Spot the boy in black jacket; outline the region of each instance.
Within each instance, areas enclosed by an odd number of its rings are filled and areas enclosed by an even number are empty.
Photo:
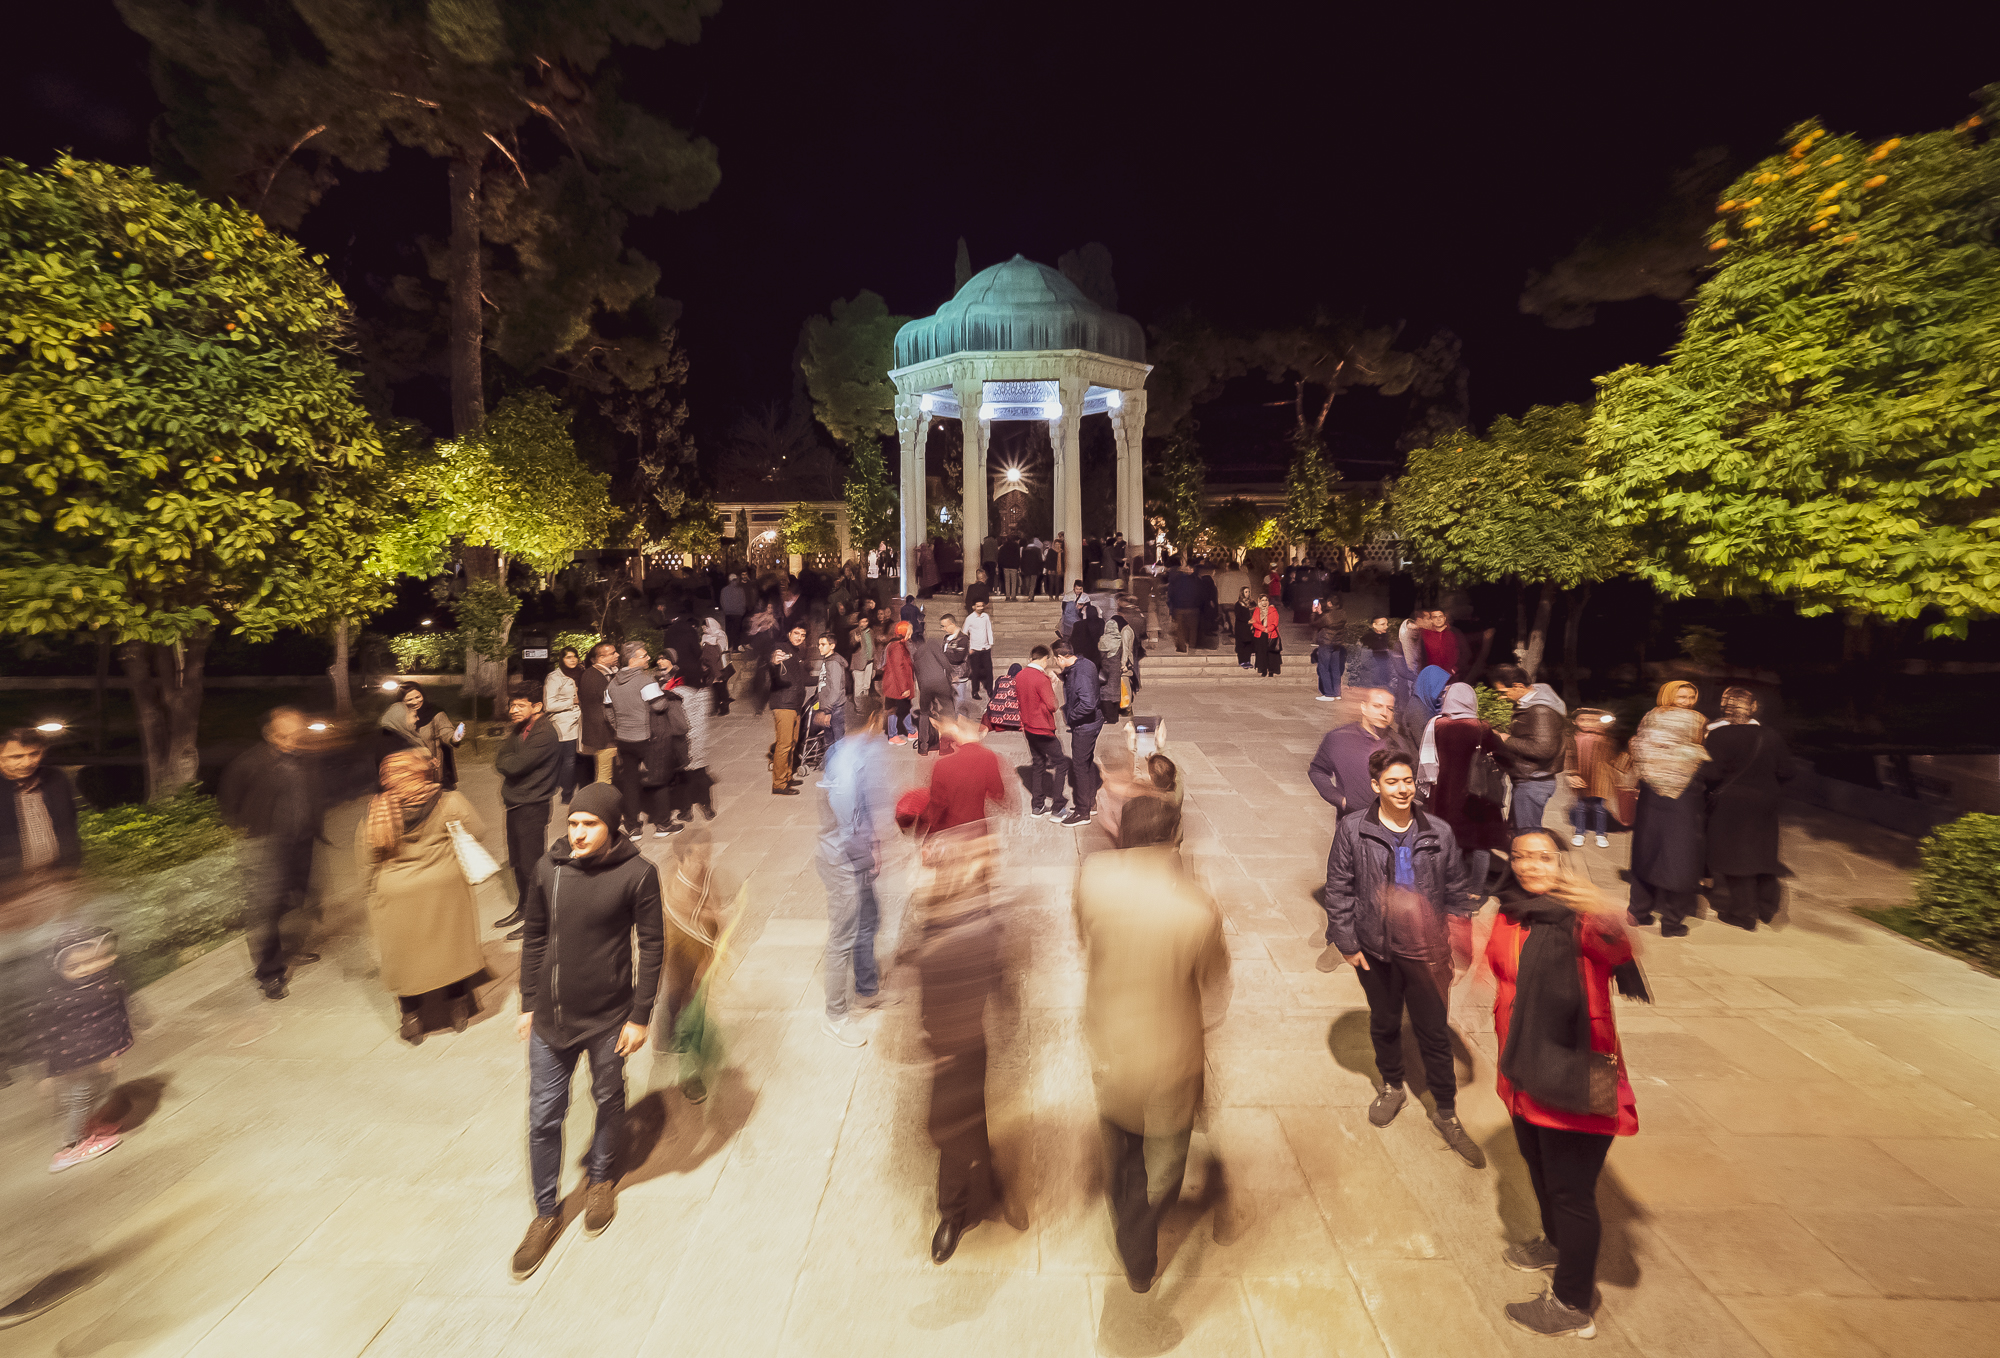
[[[606,1228],[615,1213],[613,1168],[625,1114],[624,1059],[645,1043],[664,958],[661,889],[657,870],[620,830],[621,798],[616,788],[594,783],[575,794],[568,819],[568,834],[538,864],[525,907],[525,939],[521,959],[519,1036],[530,1043],[529,1153],[537,1216],[512,1260],[513,1276],[523,1280],[537,1269],[559,1236],[562,1133],[576,1061],[588,1052],[596,1107],[595,1131],[587,1160],[584,1229],[593,1236]],[[637,934],[638,976],[633,975],[633,937]]]
[[[532,684],[516,683],[511,690],[509,715],[513,725],[495,757],[494,768],[502,777],[501,797],[505,808],[506,840],[511,868],[517,885],[517,905],[511,913],[493,923],[495,928],[514,928],[522,923],[523,911],[535,869],[544,855],[550,805],[558,783],[558,760],[567,753],[557,736],[552,723],[544,718],[542,692]]]

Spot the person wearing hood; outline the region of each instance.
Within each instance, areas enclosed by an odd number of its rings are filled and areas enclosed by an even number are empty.
[[[640,775],[651,730],[651,701],[657,690],[650,649],[644,641],[626,641],[619,651],[624,665],[608,679],[603,702],[609,714],[617,753],[613,782],[624,797],[624,826],[635,837],[641,830],[644,796]]]
[[[477,840],[484,830],[481,819],[464,795],[440,787],[436,764],[422,750],[411,748],[390,754],[379,765],[380,793],[371,800],[357,830],[356,849],[370,922],[376,939],[381,984],[399,999],[401,1037],[414,1046],[424,1041],[423,999],[433,993],[442,993],[454,1031],[464,1032],[476,1008],[473,983],[485,967],[472,892],[460,867],[450,827],[456,823]]]
[[[557,666],[551,669],[543,684],[543,710],[563,751],[557,769],[558,795],[565,804],[572,798],[578,782],[577,756],[581,730],[580,693],[577,681],[582,671],[581,658],[574,647],[565,647],[560,653]]]
[[[447,791],[455,789],[457,784],[454,749],[463,740],[463,723],[455,724],[444,711],[431,703],[419,684],[403,684],[396,699],[382,715],[378,727],[390,737],[384,755],[405,745],[421,750],[438,765],[440,784]]]
[[[1708,785],[1706,856],[1720,920],[1750,931],[1775,919],[1780,903],[1778,877],[1784,870],[1778,856],[1780,830],[1777,805],[1780,787],[1794,776],[1792,759],[1780,735],[1756,721],[1757,698],[1746,688],[1731,686],[1721,694],[1722,720],[1710,725],[1705,747],[1712,759],[1704,769]]]
[[[519,981],[521,1005],[516,1034],[529,1044],[529,1159],[536,1216],[511,1261],[516,1281],[534,1274],[561,1233],[562,1130],[578,1059],[588,1055],[596,1108],[595,1130],[586,1162],[583,1226],[589,1236],[603,1232],[615,1215],[614,1163],[622,1140],[626,1103],[624,1060],[645,1044],[665,955],[661,884],[656,868],[620,830],[621,798],[615,789],[597,783],[578,792],[571,805],[566,834],[539,863],[527,903]]]
[[[1426,666],[1417,676],[1407,698],[1400,706],[1399,716],[1408,748],[1419,748],[1430,723],[1440,715],[1443,694],[1450,683],[1450,672],[1438,666]]]
[[[1439,715],[1426,726],[1419,749],[1419,784],[1427,785],[1426,810],[1450,826],[1466,861],[1467,888],[1474,896],[1483,898],[1492,851],[1505,849],[1509,837],[1503,807],[1488,797],[1472,795],[1474,761],[1486,756],[1503,765],[1506,757],[1503,739],[1478,715],[1476,691],[1467,683],[1452,683],[1444,690]]]
[[[1706,781],[1699,776],[1710,757],[1704,748],[1705,720],[1694,708],[1699,692],[1691,681],[1668,681],[1659,691],[1656,707],[1643,718],[1628,747],[1640,784],[1631,845],[1629,922],[1639,926],[1653,924],[1657,910],[1662,937],[1684,937],[1689,931],[1683,920],[1696,910],[1696,894],[1705,866],[1704,837]]]
[[[1566,706],[1547,683],[1530,683],[1530,676],[1518,665],[1500,665],[1491,672],[1495,689],[1515,705],[1515,716],[1504,742],[1509,760],[1509,775],[1513,785],[1509,824],[1515,831],[1541,826],[1544,810],[1556,787],[1556,777],[1562,765],[1568,724]]]
[[[1500,893],[1501,906],[1486,943],[1485,958],[1495,985],[1494,1022],[1499,1055],[1496,1082],[1539,1207],[1543,1234],[1505,1248],[1501,1261],[1520,1272],[1554,1274],[1540,1298],[1503,1307],[1510,1321],[1530,1334],[1591,1338],[1595,1270],[1601,1234],[1595,1185],[1613,1138],[1637,1133],[1636,1102],[1622,1057],[1610,987],[1628,999],[1651,1002],[1625,926],[1583,878],[1571,873],[1557,834],[1539,827],[1515,835],[1510,850],[1511,881]]]

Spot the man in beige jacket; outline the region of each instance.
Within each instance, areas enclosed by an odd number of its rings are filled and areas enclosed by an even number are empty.
[[[1121,823],[1121,850],[1092,854],[1080,869],[1074,910],[1088,971],[1084,1019],[1106,1151],[1109,1191],[1119,1250],[1133,1291],[1149,1291],[1156,1273],[1159,1223],[1179,1195],[1203,1083],[1204,1029],[1219,1023],[1228,1003],[1229,961],[1219,908],[1184,871],[1179,858],[1179,810],[1162,798],[1140,796],[1125,806]]]

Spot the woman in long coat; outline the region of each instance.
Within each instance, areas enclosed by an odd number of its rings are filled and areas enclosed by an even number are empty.
[[[366,888],[367,908],[379,950],[382,985],[397,996],[402,1013],[400,1035],[413,1045],[423,1041],[422,999],[431,992],[444,991],[454,1031],[464,1031],[476,1007],[472,986],[484,967],[472,892],[463,876],[447,825],[456,821],[477,838],[484,826],[471,805],[461,794],[440,788],[436,765],[419,749],[391,753],[380,765],[381,793],[372,799],[357,831],[357,854]]]
[[[1251,669],[1254,644],[1251,622],[1256,606],[1251,590],[1247,585],[1239,591],[1238,599],[1228,609],[1239,667],[1246,670]]]
[[[1443,691],[1440,715],[1426,726],[1420,762],[1428,769],[1436,768],[1424,809],[1449,824],[1467,865],[1467,880],[1472,891],[1483,898],[1492,851],[1506,849],[1510,833],[1503,807],[1488,799],[1469,795],[1470,772],[1474,758],[1482,751],[1504,767],[1507,756],[1502,739],[1478,714],[1476,692],[1468,683],[1452,683]]]
[[[1707,830],[1707,863],[1719,920],[1750,931],[1774,919],[1780,904],[1778,877],[1784,870],[1778,857],[1779,825],[1777,806],[1780,785],[1794,777],[1793,761],[1780,735],[1756,722],[1757,702],[1750,690],[1732,686],[1721,695],[1723,721],[1710,728],[1705,746],[1711,761],[1702,769],[1708,785]]]
[[[1670,681],[1660,689],[1656,708],[1644,717],[1629,746],[1640,784],[1632,841],[1629,918],[1634,925],[1651,925],[1657,908],[1662,937],[1685,936],[1689,931],[1683,920],[1696,910],[1696,894],[1705,866],[1706,782],[1697,775],[1709,757],[1703,747],[1704,719],[1693,710],[1698,690],[1688,681]]]

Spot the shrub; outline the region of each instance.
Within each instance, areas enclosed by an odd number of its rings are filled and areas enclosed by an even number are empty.
[[[85,870],[94,876],[115,882],[189,863],[230,844],[233,833],[222,821],[214,798],[188,791],[162,801],[116,807],[103,811],[86,811],[79,816],[79,835],[83,849]]]
[[[184,792],[166,801],[85,812],[78,818],[87,878],[102,895],[103,906],[119,934],[131,984],[141,985],[174,968],[185,953],[205,951],[240,929],[243,898],[239,842],[222,820],[213,797]]]
[[[462,634],[455,630],[445,631],[426,630],[390,636],[386,641],[401,673],[442,673],[462,670],[465,663],[465,645]]]
[[[1480,684],[1476,689],[1479,717],[1496,731],[1504,733],[1510,730],[1515,709],[1511,702],[1488,685]]]
[[[2000,816],[1970,813],[1936,830],[1921,843],[1922,863],[1917,885],[1916,909],[1919,920],[1933,928],[1939,941],[1992,965],[2000,965]]]

